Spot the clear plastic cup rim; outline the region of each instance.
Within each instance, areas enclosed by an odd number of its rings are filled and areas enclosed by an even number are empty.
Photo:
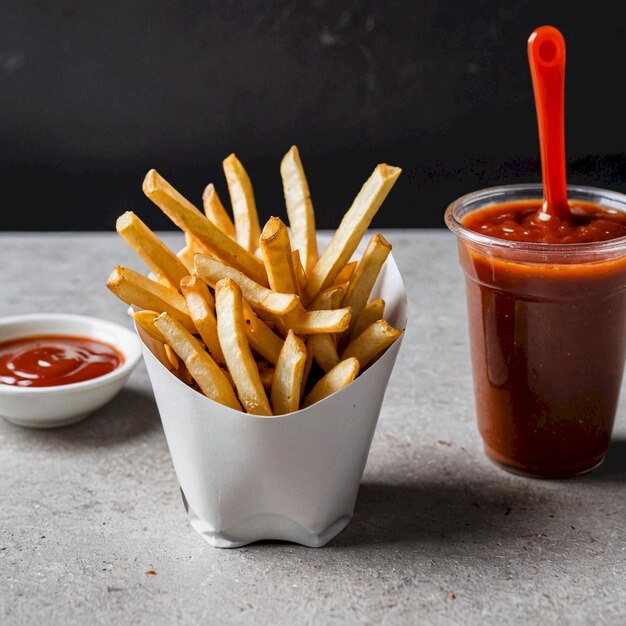
[[[515,194],[517,199],[537,199],[543,197],[543,185],[535,183],[525,183],[487,187],[460,196],[447,206],[444,216],[445,224],[455,235],[472,243],[500,250],[516,250],[531,253],[535,252],[541,254],[552,253],[568,255],[572,254],[607,253],[614,251],[626,250],[626,236],[599,242],[570,243],[566,244],[519,241],[502,239],[479,233],[465,227],[455,214],[459,208],[473,203],[479,208],[506,201],[505,196]],[[626,213],[626,194],[599,187],[567,185],[568,198],[594,202],[608,208],[619,209]]]

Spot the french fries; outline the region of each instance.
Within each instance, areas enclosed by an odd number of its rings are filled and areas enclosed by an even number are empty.
[[[244,298],[243,303],[243,310],[245,326],[245,330],[250,346],[256,350],[260,355],[272,364],[276,365],[281,350],[283,345],[283,340],[277,335],[272,330],[268,325],[255,314],[252,308]]]
[[[383,318],[385,306],[385,300],[378,298],[366,304],[361,313],[357,318],[355,324],[350,333],[350,337],[354,338],[361,334],[368,326],[374,322]]]
[[[295,272],[292,253],[288,231],[283,222],[278,217],[271,217],[266,224],[260,236],[260,246],[270,286],[272,290],[283,293],[299,294],[299,283]]]
[[[202,196],[204,212],[208,219],[218,227],[222,231],[235,240],[236,236],[235,227],[232,221],[222,203],[213,184],[211,183],[206,186]]]
[[[345,292],[343,285],[334,285],[322,291],[321,291],[311,303],[308,308],[309,311],[333,309],[339,308],[343,299]]]
[[[226,364],[219,341],[217,333],[217,323],[214,312],[215,306],[215,301],[205,282],[196,276],[185,276],[180,283],[180,288],[186,300],[190,316],[201,338],[212,357],[220,365]]]
[[[177,355],[173,350],[170,345],[166,342],[164,345],[164,350],[167,358],[174,371],[180,371],[180,362]]]
[[[154,170],[147,171],[142,191],[185,234],[185,246],[177,252],[168,249],[141,219],[127,210],[116,221],[116,230],[154,274],[156,280],[121,265],[115,266],[106,283],[113,294],[132,307],[135,324],[164,347],[157,356],[176,377],[213,400],[234,409],[263,417],[291,413],[309,406],[346,387],[382,354],[403,333],[384,320],[385,301],[380,298],[369,301],[372,290],[392,247],[380,233],[373,233],[361,258],[353,258],[373,218],[401,172],[399,168],[379,163],[359,192],[324,251],[318,253],[315,217],[310,192],[296,145],[282,159],[280,167],[288,224],[275,214],[260,226],[252,185],[244,167],[233,153],[222,162],[231,202],[232,220],[211,183],[202,192],[203,213]]]
[[[356,378],[359,372],[359,362],[355,357],[344,359],[324,375],[314,386],[304,399],[303,408],[310,406],[345,387]]]
[[[178,286],[182,277],[188,273],[186,268],[179,258],[148,228],[144,222],[131,211],[127,211],[116,219],[116,231],[138,255],[152,271],[159,281],[174,289],[178,290]]]
[[[215,401],[237,410],[241,410],[241,406],[230,383],[217,364],[203,348],[196,338],[187,331],[178,321],[166,313],[162,313],[155,320],[155,325],[165,338],[170,346],[184,362],[189,372],[204,394]]]
[[[245,169],[235,154],[230,154],[223,162],[223,167],[228,187],[233,214],[236,237],[237,242],[244,248],[253,254],[259,246],[260,227],[253,190],[249,177]]]
[[[274,378],[275,370],[274,366],[268,362],[264,361],[257,361],[258,368],[261,381],[266,392],[270,394]]]
[[[148,310],[137,310],[139,311],[134,311],[132,315],[135,322],[153,338],[163,344],[167,344],[167,341],[162,334],[156,327],[154,324],[155,319],[160,315],[157,312]]]
[[[186,245],[180,250],[178,252],[176,256],[184,265],[188,273],[192,272],[194,268],[193,260],[195,255],[198,251],[197,249],[197,244],[189,234],[185,232],[185,239]]]
[[[352,261],[345,264],[338,274],[334,282],[334,285],[342,285],[349,282],[351,278],[358,263],[358,261]]]
[[[153,169],[147,173],[143,183],[143,190],[146,196],[151,200],[180,228],[195,238],[213,254],[218,258],[231,265],[262,285],[267,285],[267,278],[262,261],[229,237],[216,226]]]
[[[235,281],[229,278],[223,278],[216,284],[215,289],[218,334],[227,365],[238,393],[239,398],[248,413],[268,416],[272,414],[269,402],[255,361],[252,355],[245,333],[241,290]]]
[[[391,250],[391,244],[380,234],[376,232],[372,237],[363,255],[357,265],[350,279],[349,285],[342,302],[342,306],[351,306],[353,315],[351,323],[352,328],[367,302],[372,289],[381,269]]]
[[[344,331],[348,328],[350,319],[350,307],[331,310],[306,310],[299,304],[294,311],[283,317],[284,323],[298,334],[307,335],[321,333],[339,333]]]
[[[306,348],[304,342],[290,328],[276,364],[271,390],[271,403],[275,415],[286,414],[299,409],[302,380],[306,359]]]
[[[197,275],[208,283],[211,287],[215,287],[220,279],[226,277],[235,281],[252,307],[258,310],[279,315],[287,314],[296,308],[299,302],[298,296],[294,294],[282,293],[267,289],[236,269],[216,259],[202,255],[195,255],[195,271]]]
[[[350,208],[345,215],[330,242],[319,258],[312,270],[308,273],[303,295],[305,305],[312,301],[320,291],[334,282],[342,268],[350,259],[379,208],[401,173],[401,169],[384,164],[379,164],[370,177],[365,183]]]
[[[299,152],[296,146],[292,146],[281,162],[280,169],[283,185],[284,197],[295,249],[299,250],[301,262],[305,273],[311,272],[318,258],[318,253],[314,213],[308,184],[300,158]]]
[[[307,349],[312,350],[313,358],[324,372],[328,372],[339,363],[340,359],[335,342],[331,334],[317,334],[311,336],[307,343]]]
[[[176,354],[167,343],[165,338],[155,325],[154,322],[159,315],[156,311],[140,310],[132,313],[133,318],[137,325],[143,329],[148,335],[163,345],[164,353],[167,360],[166,367],[174,372],[178,372],[180,365],[179,359]]]
[[[386,320],[382,319],[371,324],[357,337],[350,342],[342,354],[343,359],[354,357],[358,359],[361,369],[365,368],[368,364],[380,356],[398,337],[401,333],[401,331],[389,325]]]
[[[306,282],[306,276],[301,260],[300,255],[298,250],[292,250],[292,260],[297,283],[298,287],[298,294],[301,298],[303,288]]]
[[[116,266],[108,278],[106,285],[117,297],[126,303],[144,309],[162,312],[166,312],[181,322],[188,331],[194,332],[195,326],[190,317],[185,299],[180,293],[153,280],[129,268],[122,266]]]
[[[306,345],[310,339],[305,343],[306,351],[306,358],[304,366],[303,371],[301,386],[301,397],[304,397],[305,392],[309,384],[309,377],[313,364],[313,351],[306,346]]]

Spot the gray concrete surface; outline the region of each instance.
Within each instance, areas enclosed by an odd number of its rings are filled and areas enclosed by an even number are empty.
[[[589,476],[567,481],[539,481],[512,476],[484,458],[474,420],[462,278],[452,237],[448,232],[386,231],[407,287],[410,303],[408,332],[387,393],[351,524],[325,548],[314,549],[270,541],[228,551],[209,547],[188,524],[143,362],[116,399],[80,424],[52,431],[28,430],[0,420],[0,620],[1,624],[155,624],[543,624],[626,624],[626,398],[621,402],[611,450],[604,464]],[[144,269],[114,233],[69,235],[0,235],[0,315],[45,311],[69,311],[105,317],[131,326],[123,305],[105,289],[106,276],[117,262]],[[169,234],[167,241],[176,246],[180,238]]]

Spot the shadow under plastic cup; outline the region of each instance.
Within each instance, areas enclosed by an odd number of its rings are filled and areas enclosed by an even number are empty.
[[[604,461],[612,431],[623,375],[626,341],[626,237],[594,243],[556,244],[502,240],[464,228],[463,219],[468,213],[499,203],[542,199],[543,186],[531,184],[485,188],[463,196],[451,203],[445,213],[445,223],[457,238],[460,265],[465,273],[471,357],[478,425],[487,457],[503,468],[523,475],[546,478],[563,478],[589,472]],[[568,199],[591,202],[616,211],[626,212],[626,195],[591,187],[568,186]]]

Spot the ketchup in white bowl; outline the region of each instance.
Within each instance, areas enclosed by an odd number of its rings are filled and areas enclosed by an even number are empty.
[[[0,318],[0,416],[17,425],[44,428],[61,426],[77,422],[108,402],[118,393],[141,358],[141,347],[137,337],[131,330],[108,320],[88,316],[59,313],[41,313]]]
[[[45,335],[18,338],[0,343],[0,383],[22,387],[41,387],[70,384],[96,378],[108,373],[119,367],[124,360],[123,355],[111,345],[88,337],[56,335]]]

